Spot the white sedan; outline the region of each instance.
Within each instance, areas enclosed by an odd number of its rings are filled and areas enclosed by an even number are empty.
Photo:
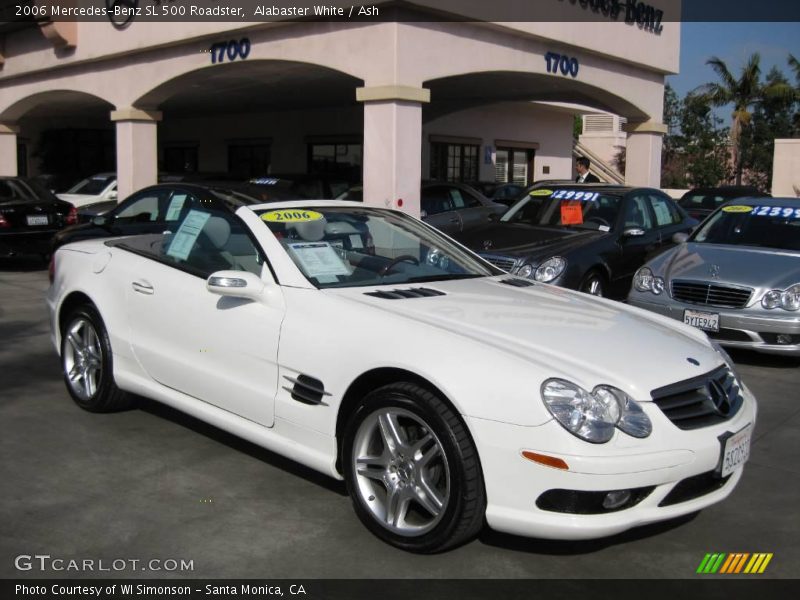
[[[561,539],[595,538],[700,510],[729,496],[741,477],[756,419],[756,402],[724,353],[696,329],[635,308],[505,274],[429,226],[401,213],[348,202],[289,202],[240,207],[234,214],[221,205],[189,203],[178,197],[166,209],[175,216],[164,233],[72,243],[57,250],[48,298],[53,341],[61,357],[67,390],[80,407],[97,413],[128,408],[136,394],[160,401],[335,478],[345,480],[358,516],[375,535],[405,551],[436,552],[470,540],[483,526],[520,535]]]
[[[107,173],[100,173],[82,180],[76,184],[66,192],[57,194],[58,198],[69,202],[76,207],[80,208],[103,202],[117,201],[117,180],[116,173],[109,172]]]

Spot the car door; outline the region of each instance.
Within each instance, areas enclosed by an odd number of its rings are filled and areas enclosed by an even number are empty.
[[[449,189],[449,195],[461,222],[461,231],[467,231],[478,228],[489,223],[491,214],[495,214],[495,210],[491,206],[483,204],[479,198],[468,190],[454,186]]]
[[[138,361],[152,379],[165,386],[265,426],[272,426],[278,375],[277,361],[279,336],[284,313],[282,303],[272,299],[269,303],[217,296],[206,289],[206,279],[212,272],[231,269],[247,271],[271,279],[269,269],[262,275],[264,261],[262,252],[241,220],[223,208],[201,207],[189,209],[173,232],[126,238],[115,243],[136,253],[128,257],[130,266],[126,271],[131,347]]]
[[[614,278],[618,286],[624,288],[632,278],[637,269],[645,263],[651,255],[658,251],[659,245],[659,233],[651,207],[648,195],[644,193],[638,193],[624,197],[622,228],[620,234],[619,243],[621,251],[617,267],[614,271]]]
[[[449,234],[458,233],[461,229],[461,221],[455,208],[449,193],[449,187],[444,185],[434,185],[423,187],[421,197],[421,207],[424,212],[422,217],[425,222],[445,233]]]
[[[665,195],[650,193],[649,199],[659,234],[657,254],[674,245],[671,237],[676,233],[683,232],[687,233],[691,230],[691,226],[683,213],[676,205],[672,199]]]

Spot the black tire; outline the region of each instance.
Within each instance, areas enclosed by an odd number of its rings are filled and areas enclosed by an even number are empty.
[[[62,371],[67,389],[76,404],[87,411],[99,413],[112,412],[129,409],[134,405],[133,397],[117,387],[113,377],[113,362],[110,342],[104,323],[94,307],[87,305],[73,310],[68,316],[62,329],[61,350]]]
[[[608,290],[606,279],[598,270],[590,270],[584,277],[579,287],[579,291],[600,297],[606,297]]]
[[[420,553],[439,552],[463,543],[476,536],[483,526],[486,503],[485,491],[478,454],[464,423],[441,398],[421,386],[410,383],[396,383],[374,390],[362,400],[350,418],[344,434],[342,462],[348,490],[358,517],[371,532],[384,541],[403,550]],[[390,451],[381,423],[393,417],[403,442]],[[401,503],[395,512],[403,513],[401,522],[391,519],[390,508],[392,493],[405,494],[405,509]],[[358,474],[356,464],[362,456],[362,473]],[[380,457],[376,454],[381,446]]]

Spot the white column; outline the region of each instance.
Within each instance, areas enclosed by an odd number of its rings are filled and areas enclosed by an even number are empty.
[[[357,89],[357,100],[364,102],[363,194],[364,204],[398,209],[418,217],[420,212],[421,156],[422,138],[422,103],[430,101],[430,90],[405,86],[377,86]]]
[[[0,176],[18,176],[17,151],[17,138],[18,128],[12,125],[0,124]]]
[[[157,183],[158,168],[157,163],[157,123],[162,119],[162,113],[158,111],[147,111],[130,108],[111,112],[111,120],[116,123],[116,152],[118,187],[118,198],[122,200],[132,193],[146,186]]]
[[[659,188],[661,183],[661,158],[663,137],[667,132],[667,126],[659,122],[649,121],[641,123],[627,123],[623,128],[628,133],[626,147],[625,184],[633,186],[645,186]]]

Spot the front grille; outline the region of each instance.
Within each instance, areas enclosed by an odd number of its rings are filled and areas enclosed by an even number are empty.
[[[682,302],[728,308],[742,308],[746,306],[750,299],[753,292],[752,288],[744,288],[701,282],[675,280],[671,281],[671,294],[674,299]]]
[[[428,297],[440,296],[447,295],[443,292],[425,287],[420,287],[418,288],[398,289],[390,290],[384,290],[372,292],[366,292],[365,295],[371,296],[384,299],[402,299]]]
[[[517,261],[513,258],[486,254],[479,255],[485,260],[495,266],[507,272],[511,272],[515,265]]]
[[[728,420],[738,412],[743,402],[743,397],[734,376],[728,367],[724,365],[709,373],[651,391],[651,396],[654,402],[671,421],[680,429],[689,430],[715,425]]]
[[[706,333],[708,337],[712,339],[724,341],[747,342],[751,342],[752,338],[745,332],[740,330],[725,328],[720,328],[719,332],[707,331]]]
[[[715,475],[714,471],[711,471],[690,477],[680,481],[664,498],[659,504],[660,507],[674,505],[707,495],[721,488],[729,481],[730,477],[720,478]]]

